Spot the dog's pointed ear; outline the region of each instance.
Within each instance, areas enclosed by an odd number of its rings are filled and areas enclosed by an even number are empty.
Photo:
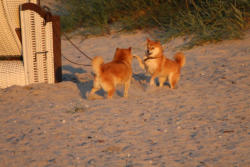
[[[129,47],[128,50],[131,51],[132,49],[132,47]]]
[[[147,36],[147,40],[146,38],[147,42],[150,42],[150,40]]]

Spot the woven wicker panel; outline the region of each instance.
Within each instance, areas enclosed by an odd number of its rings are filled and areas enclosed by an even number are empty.
[[[19,9],[20,5],[28,2],[37,4],[37,0],[2,0],[6,9],[7,13],[9,16],[8,15],[9,22],[11,22],[12,27],[15,28],[20,28],[20,19],[19,15],[20,17]]]
[[[39,2],[36,0],[25,0],[28,2],[36,4]]]
[[[27,76],[27,80],[26,80],[28,84],[33,83],[55,83],[54,72],[54,66],[53,47],[53,43],[52,24],[50,23],[44,24],[44,19],[40,15],[33,11],[29,10],[24,10],[26,11],[21,11],[21,24],[23,44],[23,56],[25,64],[25,71]]]
[[[45,27],[45,44],[47,45],[45,45],[47,52],[48,50],[47,55],[47,61],[46,59],[47,71],[48,83],[55,83],[55,76],[54,63],[54,59],[53,42],[53,35],[52,22],[48,22]]]
[[[11,27],[12,25],[9,19],[9,15],[6,7],[4,1],[1,0],[0,3],[0,49],[0,55],[21,55],[21,46],[19,41],[19,44],[15,37],[14,31],[14,27]]]
[[[0,0],[0,31],[0,46],[1,50],[0,51],[0,55],[21,55],[21,44],[19,39],[16,33],[16,28],[20,28],[20,27],[19,6],[24,3],[30,2],[33,3],[37,3],[37,0]]]
[[[0,88],[5,88],[13,85],[17,85],[24,86],[25,84],[25,76],[23,62],[21,61],[0,61]]]
[[[29,0],[3,0],[5,8],[7,12],[9,21],[11,25],[14,29],[15,31],[15,28],[20,28],[19,13],[19,6],[22,4],[27,2]]]

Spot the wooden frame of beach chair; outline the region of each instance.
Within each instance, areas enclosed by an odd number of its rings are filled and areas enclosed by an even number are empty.
[[[41,82],[50,83],[54,83],[60,79],[60,69],[61,63],[60,32],[60,28],[59,17],[53,15],[48,11],[35,4],[31,3],[25,3],[20,6],[20,10],[21,28],[22,36],[23,56],[25,64],[26,74],[28,76],[26,82],[30,84],[33,83],[43,83]]]
[[[3,88],[14,85],[27,85],[33,83],[53,83],[61,81],[62,77],[61,64],[61,51],[60,28],[60,20],[58,16],[52,16],[50,12],[43,10],[40,6],[39,0],[14,0],[16,1],[1,0],[0,3],[0,45],[0,88]],[[45,20],[46,24],[42,24]],[[33,3],[26,3],[31,2]]]

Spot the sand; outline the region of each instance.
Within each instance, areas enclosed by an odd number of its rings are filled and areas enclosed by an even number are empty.
[[[190,50],[184,51],[187,61],[182,71],[180,82],[175,90],[170,89],[167,84],[162,88],[149,86],[149,76],[139,66],[135,59],[133,63],[133,77],[128,98],[123,98],[123,88],[119,87],[113,99],[88,100],[85,95],[92,89],[93,77],[91,68],[72,64],[63,59],[63,82],[56,84],[36,84],[23,87],[15,86],[0,90],[0,167],[149,167],[153,166],[160,167],[246,167],[250,166],[250,47],[250,32],[248,32],[243,40],[233,40],[196,47]],[[151,35],[142,31],[128,34],[114,34],[107,36],[91,38],[85,40],[80,37],[74,37],[73,41],[90,56],[102,56],[106,62],[112,59],[116,47],[124,48],[132,46],[134,54],[143,56],[147,37]],[[62,54],[75,62],[90,64],[89,60],[84,57],[66,41],[62,40]],[[183,38],[178,38],[164,44],[165,57],[172,58],[177,49],[176,48],[186,42]],[[101,98],[107,95],[101,90],[98,94]]]

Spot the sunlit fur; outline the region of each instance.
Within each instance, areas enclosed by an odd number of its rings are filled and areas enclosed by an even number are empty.
[[[124,97],[128,97],[128,90],[129,88],[132,75],[132,66],[131,66],[133,55],[132,57],[131,51],[131,47],[127,49],[121,49],[117,48],[113,59],[111,62],[104,64],[103,58],[99,56],[94,57],[92,64],[93,71],[95,74],[94,85],[89,95],[93,94],[101,88],[108,93],[108,98],[112,98],[113,94],[115,93],[116,85],[119,84],[124,84]]]
[[[137,59],[141,68],[145,69],[151,76],[150,83],[150,85],[155,85],[155,78],[157,78],[158,76],[159,82],[159,86],[161,87],[163,86],[165,81],[168,80],[171,88],[175,88],[176,85],[179,80],[180,76],[181,68],[184,66],[185,62],[185,57],[183,53],[179,52],[175,54],[174,59],[175,60],[171,60],[167,58],[163,55],[163,50],[162,45],[158,42],[147,39],[147,48],[146,55],[143,60],[138,56],[135,56]]]

